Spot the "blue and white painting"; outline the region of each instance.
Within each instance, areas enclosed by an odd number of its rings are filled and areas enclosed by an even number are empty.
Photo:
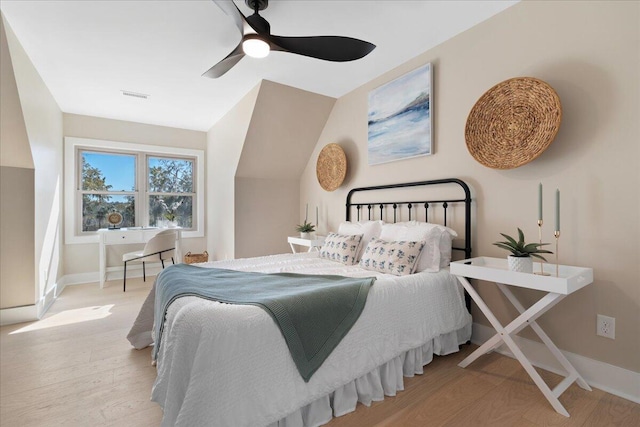
[[[431,63],[423,66],[371,91],[368,97],[368,152],[369,166],[407,158],[432,154],[431,109]]]

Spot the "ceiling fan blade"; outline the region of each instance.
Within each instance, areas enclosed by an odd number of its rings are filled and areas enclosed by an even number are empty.
[[[271,35],[261,35],[271,42],[272,50],[277,50],[284,51],[329,61],[341,62],[350,61],[362,58],[374,50],[376,46],[368,42],[354,38],[338,36],[287,37]]]
[[[223,59],[212,67],[209,70],[202,74],[203,77],[216,78],[220,77],[223,75],[239,62],[245,55],[242,48],[242,41],[234,50]]]
[[[257,32],[247,21],[246,17],[242,13],[232,0],[212,0],[223,12],[232,18],[236,26],[240,31],[242,35],[253,32]]]

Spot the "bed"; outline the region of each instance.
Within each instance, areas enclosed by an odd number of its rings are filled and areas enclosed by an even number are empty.
[[[377,277],[369,291],[364,308],[357,321],[308,381],[302,379],[289,353],[281,332],[268,314],[257,306],[226,304],[188,295],[171,303],[166,312],[163,335],[157,350],[157,378],[152,391],[152,400],[161,405],[164,412],[162,426],[307,426],[319,426],[354,410],[358,402],[368,405],[403,390],[403,378],[421,374],[434,355],[445,355],[458,351],[460,345],[468,341],[471,334],[471,317],[465,304],[464,291],[447,269],[399,276],[366,270],[357,265],[349,266],[323,258],[314,252],[202,263],[198,267],[269,273],[295,273],[333,275],[352,277]],[[347,196],[347,221],[355,212],[357,221],[377,219],[414,219],[423,212],[421,220],[427,221],[438,208],[446,226],[454,205],[461,205],[464,228],[464,246],[452,248],[470,258],[471,200],[468,186],[458,178],[352,189]],[[392,201],[353,200],[363,195],[434,186],[462,188],[464,197],[403,198]],[[134,347],[144,348],[153,342],[155,288],[151,290],[128,337]]]

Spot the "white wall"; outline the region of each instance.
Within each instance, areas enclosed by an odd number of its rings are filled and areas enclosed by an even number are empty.
[[[640,2],[544,2],[524,1],[338,99],[301,179],[300,211],[304,211],[304,204],[320,205],[329,229],[335,230],[343,218],[346,192],[353,187],[452,177],[462,178],[471,185],[476,223],[473,242],[473,255],[503,257],[507,254],[491,244],[500,238],[499,232],[514,233],[519,226],[531,240],[537,235],[537,185],[542,181],[545,189],[545,240],[552,240],[553,206],[552,192],[558,187],[562,193],[562,236],[560,242],[560,262],[564,264],[594,267],[595,283],[572,295],[540,319],[541,326],[562,349],[640,373],[640,281],[640,193],[639,144]],[[536,77],[549,83],[559,94],[563,109],[563,119],[559,133],[549,148],[535,161],[514,170],[492,170],[477,163],[467,151],[464,136],[465,123],[472,106],[484,92],[501,81],[518,76]],[[367,164],[367,96],[369,91],[428,62],[434,67],[434,155],[373,166]],[[315,164],[320,149],[329,142],[338,142],[346,151],[350,169],[344,186],[332,193],[323,192],[316,181]],[[477,289],[504,322],[517,314],[492,285],[481,283]],[[616,317],[616,341],[595,336],[597,313]],[[518,292],[529,303],[542,296],[536,292]],[[479,311],[473,310],[475,321],[488,324]]]

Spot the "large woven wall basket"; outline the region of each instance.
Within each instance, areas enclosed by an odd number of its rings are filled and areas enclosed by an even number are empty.
[[[316,168],[317,179],[320,185],[325,191],[333,191],[341,186],[346,176],[347,168],[347,160],[344,150],[337,144],[331,143],[324,146],[318,156]]]
[[[562,113],[560,99],[552,87],[539,79],[528,77],[519,77],[510,79],[497,84],[480,97],[472,109],[468,117],[465,130],[465,139],[468,150],[475,160],[485,166],[496,169],[512,169],[528,163],[540,156],[554,139],[559,129]]]

